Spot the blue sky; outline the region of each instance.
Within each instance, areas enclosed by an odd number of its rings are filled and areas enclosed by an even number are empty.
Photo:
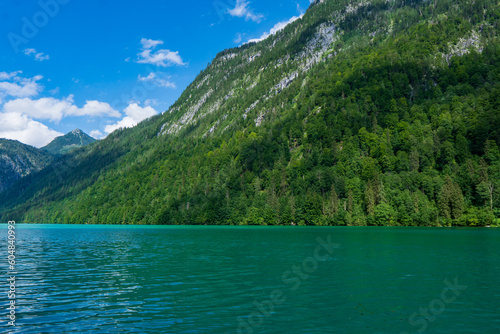
[[[102,138],[117,128],[133,126],[143,119],[167,110],[182,92],[220,51],[265,36],[305,12],[310,0],[201,0],[194,1],[122,0],[0,0],[0,138],[14,139],[38,147],[43,146],[57,136],[78,128],[97,138]]]

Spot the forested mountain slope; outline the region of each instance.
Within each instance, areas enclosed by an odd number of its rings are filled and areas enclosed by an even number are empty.
[[[32,173],[37,172],[49,165],[53,159],[52,155],[47,152],[37,149],[31,146],[25,145],[17,141],[4,139],[0,139],[0,192],[4,191],[21,178]]]
[[[83,147],[92,143],[96,140],[79,129],[76,129],[64,135],[56,138],[42,149],[53,154],[54,155],[65,154],[77,148]]]
[[[11,190],[0,195],[2,218],[35,223],[190,224],[424,225],[489,225],[498,221],[500,202],[500,52],[497,33],[500,14],[498,3],[489,0],[467,1],[324,1],[312,5],[303,17],[262,42],[221,52],[184,92],[176,103],[165,113],[141,123],[136,128],[117,131],[98,143],[63,156],[48,169],[22,180]]]

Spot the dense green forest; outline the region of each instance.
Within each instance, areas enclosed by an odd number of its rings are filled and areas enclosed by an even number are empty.
[[[167,112],[143,122],[134,128],[116,131],[105,139],[61,157],[48,168],[21,180],[9,191],[0,194],[0,209],[4,219],[37,223],[173,224],[329,225],[484,226],[500,224],[500,46],[497,34],[500,15],[500,8],[495,1],[327,1],[311,6],[304,17],[262,42],[224,51],[202,72]]]

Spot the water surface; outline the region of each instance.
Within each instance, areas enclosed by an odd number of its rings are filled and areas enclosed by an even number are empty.
[[[418,333],[423,330],[427,333],[500,333],[500,229],[383,228],[330,227],[326,228],[274,227],[178,227],[18,225],[17,325],[12,333],[346,333]],[[1,265],[3,276],[7,278],[7,225],[1,225]],[[1,332],[7,328],[7,298],[3,297],[0,312],[2,317]],[[329,238],[338,248],[328,249],[322,246]],[[3,284],[2,291],[9,290],[5,279]],[[448,289],[450,284],[459,286],[452,290]]]

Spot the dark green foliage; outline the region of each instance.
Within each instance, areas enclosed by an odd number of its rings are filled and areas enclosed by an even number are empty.
[[[327,1],[311,6],[305,16],[263,42],[221,52],[186,90],[168,112],[148,120],[131,129],[117,131],[98,143],[72,152],[41,173],[21,181],[0,199],[3,218],[30,222],[136,224],[207,224],[388,225],[420,226],[455,225],[482,226],[497,223],[500,211],[500,83],[500,52],[497,35],[500,12],[495,1],[391,1],[376,1],[363,5],[357,2]],[[333,42],[317,62],[306,65],[305,54],[308,47],[319,49],[319,31],[332,26],[336,27]],[[471,46],[460,50],[465,41]]]
[[[463,195],[460,188],[458,184],[453,183],[450,177],[448,176],[445,183],[442,188],[439,197],[438,204],[441,216],[447,219],[459,219],[462,215],[463,211],[464,203]]]

